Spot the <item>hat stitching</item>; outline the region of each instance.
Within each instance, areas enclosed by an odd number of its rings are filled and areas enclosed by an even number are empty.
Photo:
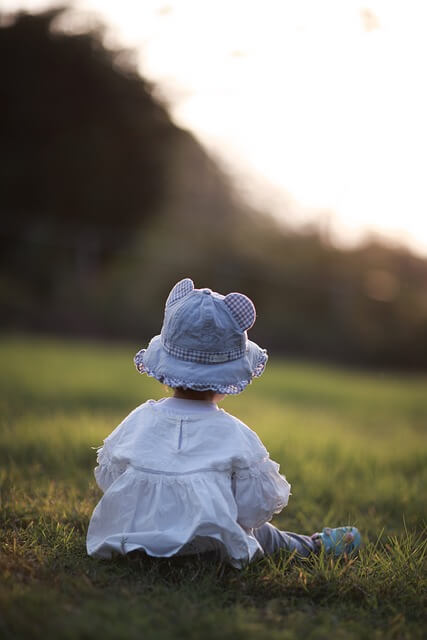
[[[224,384],[219,384],[216,382],[209,382],[199,383],[194,381],[186,380],[168,375],[159,374],[151,369],[144,365],[143,359],[146,349],[141,349],[134,358],[134,362],[137,369],[141,374],[146,373],[148,376],[153,377],[162,383],[172,388],[182,387],[200,391],[212,390],[229,395],[237,394],[244,390],[252,381],[253,377],[260,377],[264,371],[268,356],[265,349],[261,349],[253,369],[251,376],[234,383]]]
[[[187,349],[182,347],[173,345],[162,338],[162,345],[169,354],[180,359],[201,364],[215,364],[235,360],[245,356],[246,348],[235,349],[223,352],[203,352],[203,351]]]

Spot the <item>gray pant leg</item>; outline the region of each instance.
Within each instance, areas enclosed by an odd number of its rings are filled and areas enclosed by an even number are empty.
[[[265,554],[271,554],[281,549],[286,549],[290,551],[296,550],[297,554],[304,556],[309,556],[311,552],[315,552],[317,548],[310,536],[303,535],[282,531],[278,529],[269,523],[267,523],[258,528],[253,530],[253,534],[262,548]]]

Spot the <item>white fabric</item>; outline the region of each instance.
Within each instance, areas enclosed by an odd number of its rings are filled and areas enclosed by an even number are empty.
[[[242,566],[262,550],[251,530],[267,522],[287,504],[291,487],[279,471],[279,465],[269,459],[268,453],[256,434],[240,421],[212,403],[168,398],[158,401],[150,400],[134,410],[106,439],[99,450],[95,477],[104,494],[94,511],[88,528],[87,547],[90,556],[109,558],[112,552],[126,553],[140,548],[152,556],[170,556],[181,553],[196,553],[216,548],[236,567]]]

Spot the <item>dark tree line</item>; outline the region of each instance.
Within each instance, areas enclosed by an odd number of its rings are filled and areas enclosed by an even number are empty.
[[[427,261],[412,255],[407,249],[389,247],[375,239],[349,252],[334,247],[314,228],[294,232],[274,222],[265,212],[252,211],[236,194],[228,177],[193,137],[173,124],[165,107],[156,99],[151,86],[126,62],[122,52],[104,48],[101,31],[73,34],[58,31],[53,24],[63,10],[57,9],[35,15],[21,14],[0,23],[0,126],[1,148],[0,199],[0,283],[1,325],[6,329],[40,330],[66,334],[134,339],[138,345],[159,330],[164,300],[172,284],[182,277],[192,276],[197,286],[208,286],[224,293],[241,290],[254,298],[259,314],[252,336],[275,353],[334,359],[365,365],[426,368],[427,364]]]
[[[10,24],[0,29],[0,127],[2,164],[0,188],[0,204],[3,222],[1,253],[3,262],[10,269],[16,260],[15,270],[35,265],[31,257],[38,257],[39,281],[34,282],[46,290],[61,270],[69,268],[70,261],[104,263],[120,248],[127,245],[135,228],[148,222],[160,209],[165,192],[168,148],[173,143],[176,132],[165,109],[153,98],[151,88],[135,71],[120,64],[118,55],[102,46],[101,33],[71,35],[52,30],[52,24],[62,10],[56,9],[37,15],[21,14]],[[41,253],[53,268],[49,278],[47,265],[40,263]]]

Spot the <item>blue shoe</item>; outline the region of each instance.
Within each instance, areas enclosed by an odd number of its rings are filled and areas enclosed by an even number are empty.
[[[336,556],[339,556],[345,554],[349,555],[354,554],[357,552],[361,544],[361,535],[356,527],[346,526],[335,528],[324,527],[322,533],[316,534],[315,539],[320,540],[326,553],[331,553]]]

